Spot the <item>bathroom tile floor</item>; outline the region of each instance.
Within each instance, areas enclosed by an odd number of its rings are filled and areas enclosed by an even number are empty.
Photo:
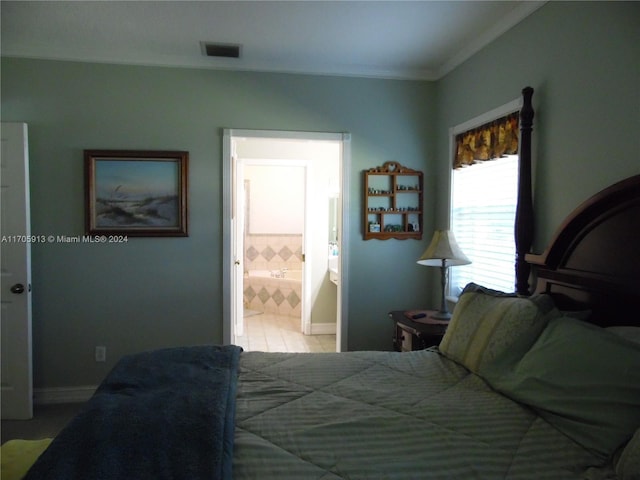
[[[303,335],[300,331],[300,318],[285,316],[269,313],[264,313],[244,317],[244,335],[236,337],[235,344],[241,346],[247,351],[284,352],[336,352],[336,335]]]

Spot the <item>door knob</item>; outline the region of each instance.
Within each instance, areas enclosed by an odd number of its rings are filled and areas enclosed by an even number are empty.
[[[20,294],[24,292],[25,290],[24,285],[17,283],[10,288],[10,291],[15,294]]]

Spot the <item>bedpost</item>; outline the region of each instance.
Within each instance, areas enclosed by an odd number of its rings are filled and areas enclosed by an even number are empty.
[[[529,295],[529,276],[531,267],[525,260],[525,256],[530,250],[533,240],[533,214],[531,156],[531,136],[534,113],[531,101],[534,88],[526,87],[522,90],[523,104],[520,114],[520,145],[518,175],[518,194],[515,221],[515,235],[516,257],[515,267],[516,279],[516,292],[520,295]]]

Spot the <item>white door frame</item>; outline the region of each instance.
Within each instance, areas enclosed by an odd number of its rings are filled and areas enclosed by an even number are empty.
[[[223,344],[231,344],[233,337],[233,321],[238,312],[236,305],[233,305],[233,295],[236,282],[237,260],[234,255],[234,240],[235,234],[233,226],[234,216],[233,194],[235,171],[234,153],[232,149],[232,137],[255,138],[286,139],[341,142],[342,147],[340,162],[340,199],[341,213],[338,219],[338,242],[340,251],[339,268],[336,343],[336,351],[347,351],[348,270],[349,204],[350,152],[350,134],[339,133],[231,129],[223,129],[223,253],[222,258],[223,288],[222,292],[223,314]]]
[[[27,124],[14,122],[2,122],[2,243],[2,280],[1,301],[2,369],[1,410],[3,419],[30,419],[33,415],[32,354],[31,267],[30,247],[31,241],[48,241],[40,236],[32,237],[30,227],[29,167]]]

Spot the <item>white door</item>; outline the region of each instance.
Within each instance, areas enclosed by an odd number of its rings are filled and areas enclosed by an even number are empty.
[[[234,192],[233,209],[232,216],[234,241],[233,244],[233,257],[234,261],[232,274],[233,276],[233,309],[232,313],[233,325],[233,334],[234,342],[236,337],[244,335],[244,303],[243,299],[244,279],[244,239],[245,209],[244,163],[236,158],[235,154],[232,160],[233,164],[235,180],[233,183]]]
[[[0,294],[1,312],[1,412],[3,419],[28,419],[33,417],[32,384],[31,307],[31,286],[30,247],[32,239],[30,229],[28,149],[27,124],[2,122],[1,133],[0,181],[1,185],[1,290]]]

